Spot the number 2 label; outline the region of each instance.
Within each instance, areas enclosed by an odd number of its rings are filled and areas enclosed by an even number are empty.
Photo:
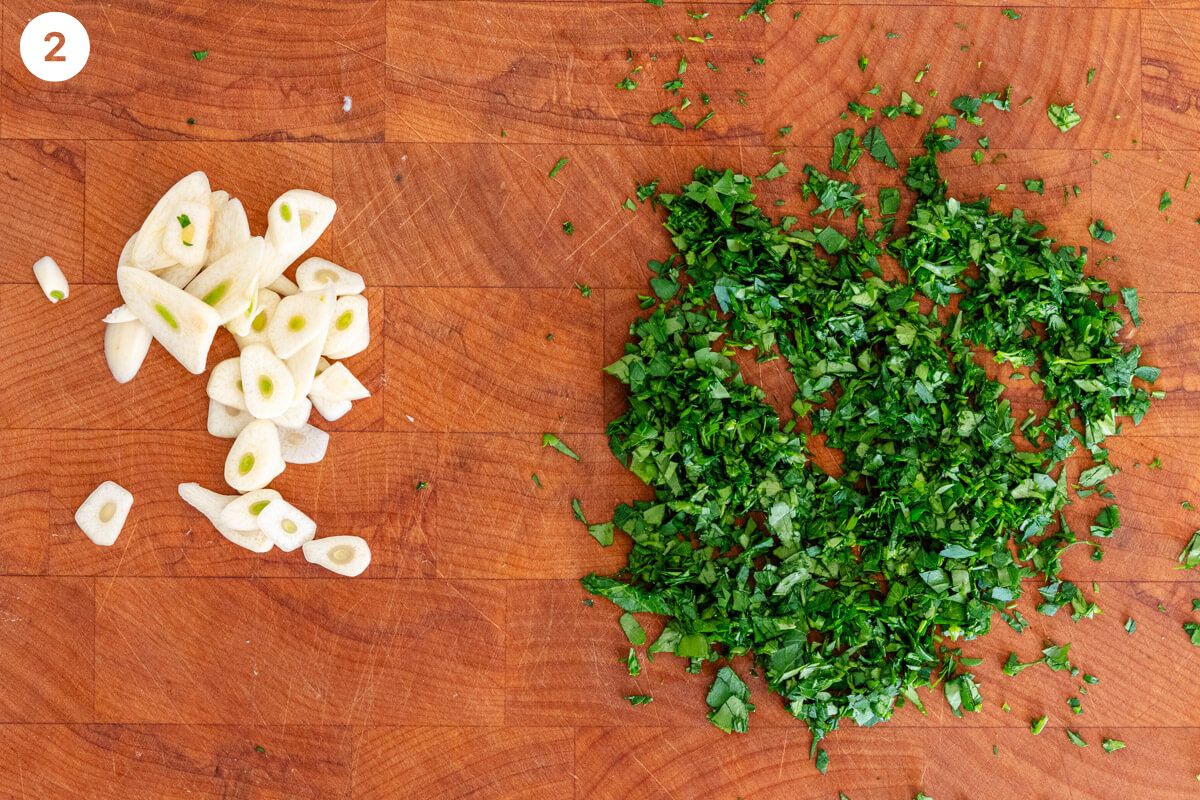
[[[60,32],[56,31],[52,31],[46,34],[44,41],[47,42],[55,41],[56,43],[45,56],[45,61],[50,62],[66,62],[66,57],[58,54],[66,42],[65,36]]]
[[[46,12],[31,19],[21,33],[20,46],[21,59],[25,67],[34,78],[51,83],[67,81],[79,74],[87,62],[90,54],[90,40],[88,32],[79,20],[64,12]]]

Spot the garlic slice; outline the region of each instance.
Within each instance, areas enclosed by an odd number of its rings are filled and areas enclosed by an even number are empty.
[[[296,271],[296,282],[301,291],[318,291],[328,284],[338,296],[363,293],[366,283],[361,275],[323,258],[311,257],[300,264]]]
[[[273,281],[269,283],[267,287],[281,296],[291,296],[299,293],[300,289],[297,285],[285,276],[281,275]]]
[[[268,212],[268,225],[266,237],[274,249],[273,259],[264,272],[263,284],[268,285],[285,272],[294,261],[314,244],[330,224],[337,207],[336,202],[330,198],[309,190],[295,189],[286,192],[274,201]]]
[[[320,393],[315,388],[308,393],[314,408],[326,421],[333,422],[338,420],[352,409],[352,401]]]
[[[156,272],[159,277],[168,283],[178,288],[182,289],[188,285],[202,269],[204,265],[193,265],[187,266],[175,264]]]
[[[187,285],[186,291],[216,310],[222,323],[226,323],[238,316],[247,314],[257,297],[258,281],[265,244],[261,236],[252,238],[203,270]]]
[[[111,546],[117,539],[124,525],[133,502],[133,496],[129,491],[112,481],[105,481],[95,488],[77,509],[74,517],[77,524],[87,537],[95,544],[101,546]]]
[[[330,437],[328,433],[309,424],[297,428],[291,429],[279,429],[281,454],[285,462],[291,464],[311,464],[320,462],[326,454]]]
[[[259,521],[259,515],[270,504],[276,502],[283,502],[280,493],[270,488],[252,491],[233,499],[221,510],[220,517],[221,521],[232,529],[240,531],[255,531],[260,530]]]
[[[219,317],[213,309],[188,293],[171,285],[151,272],[129,267],[120,267],[117,272],[118,284],[123,299],[129,310],[145,324],[156,340],[191,373],[199,374],[204,371],[209,350],[219,324]]]
[[[270,502],[258,516],[258,527],[281,551],[289,552],[314,539],[317,527],[314,521],[285,500],[279,499]]]
[[[219,438],[235,439],[241,432],[254,418],[248,411],[227,406],[210,398],[207,419],[207,430],[210,435]]]
[[[108,324],[114,324],[136,320],[137,318],[128,308],[125,304],[116,307],[105,316],[102,321]]]
[[[220,518],[221,510],[237,496],[220,495],[195,483],[183,483],[178,486],[179,495],[186,502],[205,516],[213,526],[222,536],[240,547],[256,553],[264,553],[270,551],[274,546],[270,539],[259,531],[237,531],[224,524]]]
[[[129,321],[108,322],[106,317],[104,340],[104,351],[107,364],[115,380],[120,384],[127,383],[137,374],[146,356],[153,337],[148,327],[131,314]]]
[[[281,455],[278,431],[275,425],[268,420],[256,420],[246,426],[235,440],[227,456],[224,469],[224,477],[229,486],[239,492],[246,492],[265,487],[286,469]]]
[[[367,299],[360,295],[346,295],[336,301],[328,333],[323,350],[323,355],[331,359],[339,359],[348,358],[365,350],[369,344],[370,334]]]
[[[294,379],[294,389],[296,397],[303,397],[308,395],[316,375],[324,342],[319,336],[310,342],[293,355],[285,360]]]
[[[281,430],[286,429],[294,429],[302,427],[306,424],[311,415],[312,409],[312,402],[306,396],[299,396],[297,400],[286,410],[281,414],[271,419]]]
[[[348,535],[340,535],[311,540],[302,546],[305,559],[309,562],[323,567],[338,574],[353,578],[361,573],[370,565],[371,555],[367,542],[360,537]]]
[[[369,390],[340,362],[335,362],[317,375],[310,390],[310,394],[318,394],[345,400],[354,401],[371,397]]]
[[[286,364],[265,345],[256,344],[245,347],[240,356],[240,370],[246,408],[256,418],[269,420],[282,414],[292,405],[295,398],[293,378]]]
[[[212,222],[212,208],[210,199],[206,196],[203,200],[182,202],[175,209],[175,216],[168,222],[163,239],[163,252],[181,266],[188,267],[199,267],[207,263],[207,246]]]
[[[213,191],[211,196],[212,212],[212,224],[207,257],[208,263],[214,263],[241,246],[252,237],[246,212],[240,200],[230,197],[226,191]]]
[[[285,359],[291,356],[316,338],[326,336],[336,301],[332,292],[327,289],[320,292],[305,292],[282,299],[268,323],[267,332],[272,347],[276,354]]]
[[[44,256],[35,262],[32,268],[35,277],[44,294],[51,303],[56,303],[69,297],[69,286],[64,275],[54,259],[49,256]]]
[[[244,348],[251,344],[260,344],[269,345],[269,340],[266,331],[270,318],[281,299],[277,293],[268,289],[259,288],[255,302],[253,311],[248,328],[243,332],[239,326],[227,325],[239,347]],[[240,329],[234,331],[235,326]]]
[[[161,270],[181,262],[166,252],[165,243],[169,230],[173,224],[177,234],[182,230],[177,217],[182,213],[180,208],[192,203],[208,205],[211,193],[209,182],[204,172],[196,171],[182,178],[163,195],[150,212],[138,232],[130,254],[131,265],[144,270]],[[187,266],[201,266],[207,245],[207,238],[203,241],[193,237],[188,256]]]
[[[246,400],[243,386],[240,357],[233,357],[220,362],[212,368],[206,387],[206,393],[209,398],[230,408],[242,411],[247,410]]]

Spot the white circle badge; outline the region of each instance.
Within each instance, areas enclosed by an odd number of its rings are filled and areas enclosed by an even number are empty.
[[[47,12],[36,17],[28,23],[21,35],[20,44],[20,53],[25,66],[35,77],[48,82],[59,82],[67,80],[78,74],[86,63],[90,53],[90,41],[86,28],[74,17],[64,12]]]

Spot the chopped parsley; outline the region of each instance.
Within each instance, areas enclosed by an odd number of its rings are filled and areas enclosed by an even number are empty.
[[[569,162],[569,157],[563,156],[558,160],[550,170],[548,174],[549,178],[553,179],[566,167]]]
[[[210,51],[206,50],[194,50],[191,54],[194,59],[198,62],[203,62],[207,57]]]
[[[1065,132],[1069,131],[1081,122],[1081,118],[1079,114],[1075,112],[1073,104],[1062,105],[1050,104],[1047,109],[1047,115],[1050,120],[1060,131]]]
[[[666,125],[678,129],[683,129],[684,125],[676,116],[672,109],[665,109],[651,116],[650,123],[653,126]]]
[[[544,433],[542,439],[542,447],[551,447],[561,453],[577,461],[581,458],[569,447],[564,443],[555,435],[551,433]],[[417,488],[423,488],[422,485]]]
[[[1024,179],[1024,185],[1027,190],[1042,195],[1044,194],[1044,180],[1039,178],[1037,179]]]
[[[1116,235],[1114,231],[1106,228],[1102,219],[1095,219],[1089,226],[1089,232],[1093,239],[1106,243],[1110,243],[1114,241]]]
[[[572,235],[575,231],[575,227],[571,221],[567,220],[562,223],[562,229],[564,233],[568,235]]]
[[[826,34],[822,35],[817,35],[816,40],[817,44],[821,44],[830,42],[838,38],[840,34]]]
[[[1003,15],[1011,20],[1019,20],[1022,16],[1012,8],[1006,8],[1001,11]]]
[[[1159,212],[1165,212],[1172,204],[1172,198],[1168,191],[1164,190],[1161,195],[1159,200],[1158,207]]]

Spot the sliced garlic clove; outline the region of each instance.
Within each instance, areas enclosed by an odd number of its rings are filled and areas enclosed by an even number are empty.
[[[285,360],[294,379],[296,397],[302,397],[307,396],[317,373],[321,351],[325,342],[318,337],[307,344],[296,353]]]
[[[118,267],[136,267],[132,260],[132,255],[135,245],[137,237],[136,231],[126,242],[118,258]]]
[[[230,329],[240,349],[252,344],[260,344],[269,345],[269,340],[266,331],[269,320],[280,300],[280,295],[268,289],[259,289],[254,306],[254,310],[248,328],[244,333],[240,330],[233,330],[233,324],[226,327]]]
[[[133,502],[133,496],[129,491],[112,481],[105,481],[95,488],[78,508],[75,514],[76,523],[88,538],[95,544],[101,546],[111,546],[117,539],[124,525]]]
[[[334,397],[312,390],[309,396],[315,409],[326,421],[335,422],[351,410],[352,402],[343,398]]]
[[[117,270],[118,284],[123,300],[133,314],[146,325],[156,340],[191,373],[199,374],[204,371],[209,350],[219,324],[219,317],[213,309],[188,293],[171,285],[154,274],[140,269],[122,267]]]
[[[32,269],[35,277],[45,296],[54,304],[69,297],[69,286],[64,275],[54,259],[49,256],[44,256],[35,262]]]
[[[367,299],[360,295],[347,295],[337,299],[322,355],[332,359],[348,358],[365,350],[369,344],[370,334]]]
[[[369,391],[341,362],[335,362],[315,377],[310,394],[320,394],[335,398],[353,401],[369,398],[371,395]]]
[[[207,420],[207,432],[214,437],[232,439],[236,438],[254,418],[248,411],[227,406],[215,400],[210,399]]]
[[[312,403],[306,396],[300,396],[287,410],[271,420],[281,429],[296,429],[306,425],[312,411]]]
[[[268,285],[268,288],[282,296],[291,296],[299,293],[300,289],[297,285],[285,276],[281,275]]]
[[[182,208],[192,203],[208,205],[211,193],[209,182],[205,173],[198,171],[186,176],[169,189],[155,205],[139,230],[130,254],[131,265],[144,270],[159,270],[181,263],[167,252],[165,243],[173,224],[177,234],[181,229],[178,218]],[[207,245],[207,239],[203,242],[193,240],[193,248],[200,247],[202,251]],[[193,259],[189,257],[188,266],[193,265]],[[200,264],[194,264],[197,268],[203,263],[202,252]]]
[[[323,339],[327,334],[335,303],[332,291],[325,290],[320,292],[306,292],[282,298],[268,324],[267,332],[273,349],[281,358],[288,358],[319,336]]]
[[[138,318],[124,305],[120,305],[113,309],[102,321],[108,324],[114,324],[136,320]]]
[[[258,277],[264,250],[264,240],[260,237],[253,237],[218,261],[213,263],[200,272],[187,286],[187,292],[215,309],[222,323],[228,322],[238,316],[247,314],[257,297]]]
[[[169,221],[163,238],[163,252],[179,265],[187,267],[199,267],[207,263],[207,249],[211,226],[212,212],[211,201],[207,196],[204,200],[184,202],[177,206],[174,218]]]
[[[311,464],[320,462],[325,456],[330,438],[328,433],[311,425],[306,424],[298,428],[290,429],[280,429],[281,454],[285,462],[291,464]]]
[[[106,362],[115,380],[121,384],[127,383],[137,374],[146,356],[153,337],[148,327],[131,314],[131,319],[127,321],[113,322],[105,324],[104,347]]]
[[[178,491],[183,500],[202,513],[221,535],[238,546],[256,553],[266,553],[274,547],[272,541],[259,531],[237,531],[224,524],[220,517],[221,511],[237,496],[227,496],[219,494],[193,483],[179,484]]]
[[[251,233],[247,215],[241,202],[222,191],[212,193],[212,226],[207,257],[208,263],[214,263],[241,246],[251,238]]]
[[[264,277],[263,284],[269,284],[285,272],[292,263],[315,243],[329,225],[336,211],[336,202],[330,198],[309,190],[295,189],[286,192],[274,202],[268,212],[268,225],[266,238],[274,248],[274,257]]]
[[[240,357],[233,357],[220,362],[212,368],[206,387],[206,393],[209,398],[227,407],[241,411],[247,410],[246,400],[243,386]]]
[[[256,418],[269,420],[282,414],[293,404],[295,397],[294,380],[285,362],[277,356],[266,345],[254,344],[245,348],[240,355],[240,370],[246,408]]]
[[[231,500],[221,511],[220,518],[225,525],[237,531],[255,531],[260,530],[259,517],[262,511],[274,502],[283,502],[280,493],[272,489],[262,489],[252,491]]]
[[[166,282],[178,288],[182,289],[188,285],[201,270],[203,265],[195,265],[187,266],[175,264],[163,269],[155,273]]]
[[[363,293],[365,286],[365,282],[361,275],[323,258],[313,257],[301,262],[296,271],[296,282],[301,291],[318,291],[328,284],[338,296]]]
[[[225,480],[229,486],[239,492],[246,492],[263,488],[283,472],[286,466],[281,456],[278,430],[270,420],[256,420],[246,426],[235,440],[227,456],[224,469]]]
[[[270,502],[258,516],[258,527],[281,551],[289,552],[314,539],[317,527],[314,521],[285,500],[280,499]]]
[[[361,537],[346,535],[315,539],[302,545],[305,559],[309,562],[323,567],[338,574],[353,578],[361,573],[370,565],[371,555],[367,542]]]

